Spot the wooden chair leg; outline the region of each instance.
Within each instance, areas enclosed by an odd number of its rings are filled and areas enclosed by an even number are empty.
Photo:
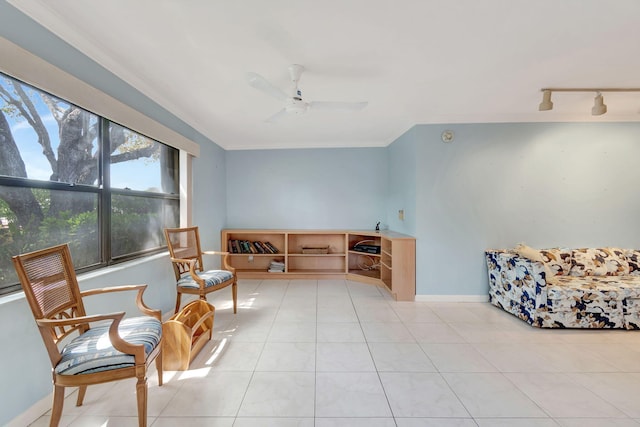
[[[50,421],[50,427],[57,427],[60,421],[63,409],[64,399],[64,387],[60,386],[54,385],[52,411]]]
[[[78,389],[78,394],[76,402],[76,406],[82,406],[85,395],[86,393],[87,387],[86,385],[84,386],[80,386]]]
[[[233,304],[234,314],[238,313],[237,312],[237,283],[235,280],[234,283],[232,285],[232,292]]]
[[[143,374],[143,376],[139,377],[136,385],[137,407],[138,411],[138,415],[139,427],[147,427],[147,383],[146,374]]]
[[[155,362],[157,371],[159,387],[163,385],[163,374],[162,355],[162,351],[160,351],[160,352],[156,358]]]
[[[181,298],[181,294],[178,290],[177,294],[176,301],[175,311],[174,314],[177,314],[180,308]]]

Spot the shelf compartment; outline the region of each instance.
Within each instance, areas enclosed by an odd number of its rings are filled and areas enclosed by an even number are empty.
[[[234,240],[243,240],[253,242],[257,241],[262,242],[269,242],[278,250],[278,254],[263,254],[257,253],[252,255],[281,255],[286,252],[285,241],[285,233],[281,232],[273,232],[249,231],[241,230],[225,233],[223,233],[223,238],[229,252],[228,242]],[[250,255],[252,254],[245,253],[241,255]]]
[[[305,255],[299,254],[291,255],[288,256],[288,267],[287,271],[294,272],[333,272],[346,273],[346,258],[344,254],[312,255]]]
[[[362,253],[355,251],[349,251],[348,266],[349,273],[369,277],[380,278],[380,272],[379,268],[380,264],[380,255]]]
[[[355,275],[362,276],[379,279],[380,277],[380,271],[378,270],[366,270],[354,269],[350,269],[348,274],[353,274]]]
[[[228,257],[228,263],[238,271],[263,271],[266,273],[272,260],[276,260],[280,262],[285,262],[283,255],[273,254],[233,254]]]
[[[392,270],[384,265],[382,265],[380,273],[380,278],[387,288],[391,291],[392,289]]]
[[[302,232],[300,233],[289,233],[287,240],[288,245],[287,250],[289,255],[296,254],[302,254],[304,248],[323,247],[328,247],[328,254],[343,254],[346,252],[345,233],[335,233],[337,234],[325,233]]]
[[[388,239],[382,239],[381,245],[381,249],[383,253],[385,252],[389,255],[391,256],[392,254],[392,241]]]
[[[380,236],[376,234],[372,235],[366,234],[348,234],[348,248],[350,252],[352,251],[356,253],[364,253],[368,255],[379,255],[377,254],[371,254],[367,252],[357,251],[353,250],[354,246],[359,243],[361,244],[381,247],[381,240]]]

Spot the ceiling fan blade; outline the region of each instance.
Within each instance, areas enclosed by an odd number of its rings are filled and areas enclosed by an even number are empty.
[[[283,102],[288,98],[286,94],[280,89],[274,86],[265,79],[265,78],[258,74],[253,72],[248,72],[246,75],[247,82],[253,87],[264,92],[273,97]]]
[[[265,120],[265,122],[270,123],[274,123],[281,120],[285,116],[287,115],[287,112],[285,108],[284,108],[279,111],[270,117]]]
[[[358,111],[364,109],[368,104],[368,102],[331,102],[317,101],[313,101],[309,103],[309,109],[320,110],[343,111]]]

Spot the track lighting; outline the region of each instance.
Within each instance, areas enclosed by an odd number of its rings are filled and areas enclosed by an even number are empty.
[[[604,103],[603,97],[601,92],[640,92],[640,88],[544,88],[540,90],[543,92],[543,97],[542,101],[539,105],[539,111],[548,111],[553,109],[553,103],[551,100],[551,96],[552,92],[595,92],[594,105],[592,108],[592,115],[597,116],[605,114],[607,111],[607,107]]]
[[[544,90],[543,93],[543,100],[539,105],[539,111],[547,111],[552,109],[553,107],[553,103],[551,100],[551,93],[553,93],[549,90]]]
[[[604,104],[602,95],[599,91],[594,99],[594,105],[592,108],[592,115],[596,116],[605,114],[607,111],[607,106]]]

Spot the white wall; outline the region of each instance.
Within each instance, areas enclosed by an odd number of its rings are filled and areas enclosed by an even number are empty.
[[[602,246],[640,247],[640,201],[636,188],[640,178],[640,123],[534,124],[515,124],[419,125],[392,144],[414,145],[417,162],[416,193],[417,295],[487,295],[488,289],[483,251],[488,248],[505,248],[523,242],[535,247],[579,247]],[[456,134],[454,143],[444,144],[439,137],[443,129],[453,129]],[[390,174],[405,173],[394,169]],[[406,156],[411,156],[411,150],[406,150]]]
[[[335,149],[259,150],[226,152],[227,184],[227,228],[338,229],[374,229],[378,221],[384,222],[386,216],[385,199],[388,178],[386,148],[345,148]]]

